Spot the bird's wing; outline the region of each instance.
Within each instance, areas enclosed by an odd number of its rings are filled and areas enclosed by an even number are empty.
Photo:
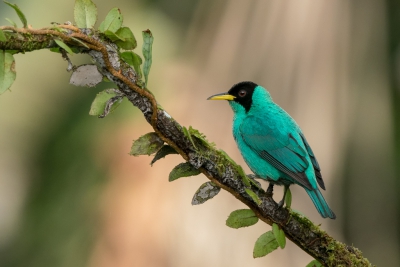
[[[325,190],[325,187],[324,182],[322,178],[320,167],[316,158],[304,135],[301,133],[299,134],[302,139],[309,156],[313,165],[315,174],[316,175],[316,179],[320,187]]]
[[[304,148],[294,137],[291,133],[286,133],[274,125],[273,126],[269,125],[263,120],[252,117],[249,117],[243,121],[240,128],[240,133],[245,143],[262,158],[274,167],[294,179],[298,183],[311,190],[312,187],[305,173],[305,172],[309,165],[309,163],[306,157],[307,152]]]

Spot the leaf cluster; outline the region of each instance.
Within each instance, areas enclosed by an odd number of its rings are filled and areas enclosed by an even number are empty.
[[[143,31],[143,52],[144,62],[141,56],[133,51],[137,46],[136,38],[130,28],[123,26],[123,16],[119,8],[112,8],[97,29],[104,37],[111,41],[119,48],[119,57],[135,70],[137,84],[146,85],[148,82],[148,78],[152,62],[152,46],[154,38],[150,30]],[[54,41],[57,46],[50,49],[53,52],[62,53],[64,58],[68,60],[71,66],[67,69],[74,71],[71,76],[70,83],[79,86],[93,87],[104,80],[96,65],[85,65],[74,67],[65,52],[72,55],[81,51],[75,47],[70,47],[60,38],[55,37]],[[96,30],[94,28],[98,18],[96,5],[90,0],[76,0],[74,8],[74,17],[76,25],[79,29],[87,29]],[[15,60],[13,56],[13,51],[0,51],[0,95],[10,88],[16,77],[15,66]],[[114,110],[119,104],[122,97],[118,97],[108,92],[99,93],[93,104],[89,115],[104,117]],[[4,1],[4,3],[13,8],[16,12],[22,23],[24,28],[28,28],[27,20],[25,15],[17,5]],[[0,42],[6,42],[12,30],[4,30],[0,29]],[[50,29],[60,32],[66,32],[66,28],[56,25]],[[72,37],[74,41],[87,49],[88,47],[83,41]],[[11,20],[7,19],[15,29],[18,25]],[[145,83],[140,81],[144,75]],[[108,100],[105,96],[109,96]]]

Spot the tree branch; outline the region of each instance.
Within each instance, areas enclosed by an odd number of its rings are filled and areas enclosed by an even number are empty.
[[[0,43],[0,50],[15,50],[12,52],[24,52],[56,47],[55,39],[60,39],[68,45],[83,53],[90,55],[99,67],[101,74],[117,85],[119,91],[135,106],[139,109],[161,139],[172,147],[187,161],[202,172],[212,182],[229,192],[255,212],[258,218],[270,225],[274,223],[278,224],[288,238],[307,253],[326,266],[372,266],[358,249],[339,242],[301,215],[283,208],[278,209],[277,205],[269,194],[254,184],[249,185],[261,200],[260,206],[245,192],[246,186],[243,182],[239,166],[226,157],[224,153],[210,145],[206,145],[195,138],[191,141],[185,134],[181,125],[176,121],[163,109],[157,103],[156,99],[152,93],[138,84],[138,77],[134,70],[119,57],[118,48],[101,34],[91,29],[78,29],[70,25],[59,25],[54,28],[48,28],[35,30],[28,28],[0,27],[3,31],[7,32],[8,40]]]

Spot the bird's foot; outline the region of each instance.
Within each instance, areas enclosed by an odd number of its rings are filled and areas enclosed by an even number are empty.
[[[274,184],[270,182],[266,192],[267,195],[271,197],[273,196],[273,190]]]
[[[287,191],[289,187],[290,186],[284,185],[284,194],[282,199],[278,204],[277,209],[278,209],[282,208],[285,203],[285,199]]]

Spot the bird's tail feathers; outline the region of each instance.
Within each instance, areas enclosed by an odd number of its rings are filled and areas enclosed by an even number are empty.
[[[312,190],[308,190],[306,189],[307,192],[321,216],[325,218],[328,217],[335,220],[336,216],[332,210],[331,210],[320,191],[319,190],[319,189]]]

